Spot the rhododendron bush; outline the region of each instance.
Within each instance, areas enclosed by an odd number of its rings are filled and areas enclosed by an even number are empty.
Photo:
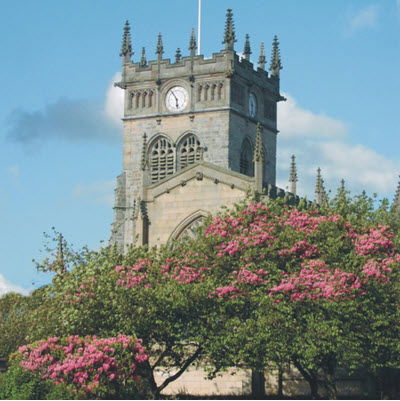
[[[119,334],[118,336],[108,338],[98,338],[94,336],[79,337],[73,336],[62,338],[53,337],[32,344],[21,346],[12,357],[13,363],[34,374],[42,379],[55,385],[62,385],[78,398],[98,399],[103,398],[139,397],[145,395],[146,384],[140,374],[142,364],[149,359],[140,339]]]

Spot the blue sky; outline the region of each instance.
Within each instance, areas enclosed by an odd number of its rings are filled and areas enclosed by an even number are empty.
[[[173,58],[176,47],[187,48],[191,28],[197,24],[197,0],[144,1],[124,0],[71,0],[67,2],[17,0],[2,3],[0,18],[1,75],[0,126],[0,294],[12,289],[26,291],[46,283],[50,277],[36,272],[31,260],[40,258],[44,232],[49,232],[53,226],[77,247],[85,245],[95,248],[108,239],[112,215],[114,179],[121,171],[121,126],[120,121],[121,91],[111,85],[122,64],[119,55],[124,20],[129,19],[132,26],[134,59],[138,59],[142,45],[146,47],[148,58],[153,58],[158,31],[163,33],[165,56]],[[289,101],[279,106],[278,183],[282,188],[287,185],[289,157],[292,153],[298,155],[299,193],[312,196],[316,168],[320,165],[327,187],[334,191],[342,177],[353,192],[364,190],[392,199],[400,171],[400,78],[400,0],[339,0],[331,1],[308,0],[203,0],[202,51],[206,56],[221,49],[226,7],[233,7],[237,37],[236,50],[242,52],[245,33],[250,33],[254,62],[258,57],[259,44],[264,41],[269,55],[273,34],[280,38],[283,67],[280,87]]]

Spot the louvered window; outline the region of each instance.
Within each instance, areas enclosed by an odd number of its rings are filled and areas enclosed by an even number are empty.
[[[153,183],[163,179],[163,178],[174,173],[175,160],[173,147],[170,141],[164,137],[160,137],[159,139],[154,142],[150,149],[149,156],[150,154],[150,166],[151,182]]]
[[[204,149],[200,146],[200,142],[195,135],[188,135],[182,140],[178,148],[178,169],[186,168],[185,167],[198,161],[202,160],[203,150]]]

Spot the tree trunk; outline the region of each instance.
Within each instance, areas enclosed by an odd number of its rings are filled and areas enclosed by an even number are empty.
[[[336,383],[335,370],[332,366],[328,366],[327,368],[323,370],[323,384],[327,392],[327,398],[330,399],[337,399],[338,397]]]
[[[157,399],[159,398],[159,394],[158,387],[154,378],[154,374],[153,370],[150,365],[149,361],[148,360],[143,363],[143,369],[140,373],[147,381],[150,388],[150,393],[148,398],[153,399]]]
[[[318,392],[318,377],[315,371],[308,371],[304,368],[303,367],[296,357],[292,357],[292,360],[294,365],[299,371],[303,377],[308,383],[310,387],[310,393],[311,399],[318,399],[320,398]]]
[[[265,396],[265,377],[264,372],[263,372],[252,370],[251,375],[251,383],[252,397],[255,399],[263,399]]]
[[[278,369],[278,398],[283,398],[283,370],[282,366],[279,366]]]
[[[305,379],[307,380],[310,387],[311,397],[311,399],[316,400],[320,398],[318,392],[318,382],[316,378],[313,378],[309,380]]]

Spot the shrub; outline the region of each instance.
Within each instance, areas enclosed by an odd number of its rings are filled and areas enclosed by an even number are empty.
[[[53,337],[25,346],[20,347],[16,353],[12,354],[10,368],[1,378],[0,398],[5,399],[108,399],[143,398],[146,394],[145,380],[140,377],[141,364],[148,358],[140,340],[122,335],[110,338],[98,338],[94,336],[79,337],[73,336],[62,338]]]

